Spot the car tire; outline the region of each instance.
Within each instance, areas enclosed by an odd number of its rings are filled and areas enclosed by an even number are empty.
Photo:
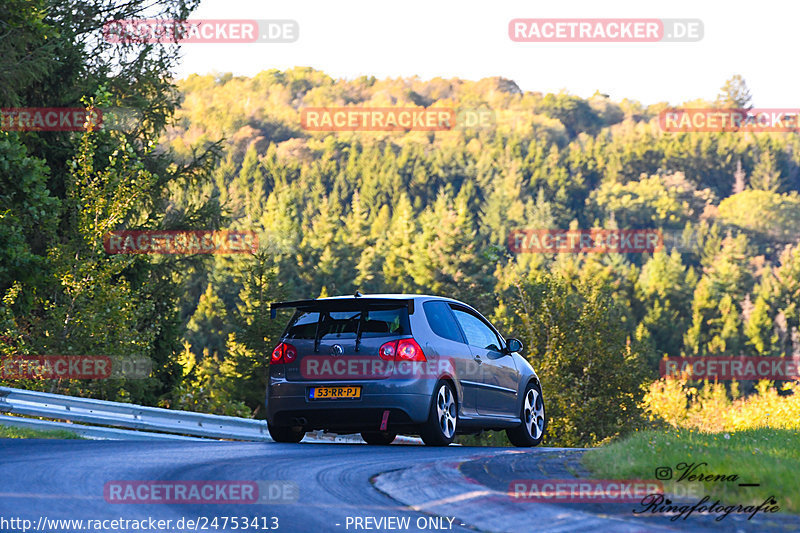
[[[392,443],[395,439],[397,435],[396,433],[384,431],[372,431],[368,432],[362,432],[361,435],[363,439],[367,444],[372,445],[388,445]]]
[[[279,443],[299,443],[305,435],[305,431],[301,428],[297,429],[297,428],[283,426],[277,427],[268,423],[268,430],[273,440]]]
[[[534,382],[530,382],[526,387],[522,401],[520,418],[523,423],[512,429],[506,431],[508,439],[514,446],[521,447],[526,447],[537,446],[542,442],[546,427],[547,422],[543,396],[540,385]]]
[[[424,443],[429,446],[447,446],[453,442],[457,425],[458,411],[457,399],[452,385],[447,381],[438,381],[435,387],[428,419],[421,429],[420,435]]]

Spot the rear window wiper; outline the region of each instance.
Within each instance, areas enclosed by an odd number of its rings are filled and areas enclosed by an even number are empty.
[[[356,338],[355,343],[355,351],[358,352],[364,327],[365,316],[367,312],[366,311],[362,311],[359,316],[359,321],[358,321]]]
[[[322,331],[320,326],[323,319],[324,314],[321,310],[319,313],[318,320],[316,325],[314,341],[314,353],[317,353],[319,350],[321,335]]]

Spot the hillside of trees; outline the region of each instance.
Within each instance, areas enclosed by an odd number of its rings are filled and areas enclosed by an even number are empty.
[[[178,47],[96,42],[87,38],[108,17],[109,2],[93,1],[80,21],[73,18],[73,1],[11,0],[0,7],[0,20],[14,20],[12,37],[0,40],[2,107],[116,106],[137,111],[132,128],[86,132],[0,132],[0,354],[95,354],[148,357],[156,364],[152,379],[5,383],[10,385],[218,413],[261,417],[268,356],[289,315],[268,319],[268,302],[339,294],[395,292],[445,295],[471,303],[511,336],[520,337],[551,398],[552,442],[590,444],[635,427],[642,384],[657,378],[660,357],[724,355],[800,356],[800,141],[795,133],[662,133],[657,114],[671,105],[746,107],[753,103],[744,79],[735,75],[705,101],[646,104],[601,94],[586,99],[566,93],[548,94],[522,90],[510,79],[335,79],[311,67],[264,71],[250,78],[217,73],[172,80]],[[396,107],[429,106],[491,111],[491,125],[436,132],[307,132],[299,121],[303,107]],[[656,228],[682,235],[680,244],[652,254],[512,254],[507,246],[508,233],[524,228]],[[255,231],[259,236],[259,254],[219,256],[110,256],[103,251],[102,235],[119,229],[230,229]],[[171,18],[185,18],[194,2],[157,2]],[[113,14],[118,19],[137,9],[134,1]]]
[[[217,198],[227,209],[233,228],[258,231],[264,253],[259,265],[273,275],[269,289],[275,297],[300,298],[339,294],[393,292],[443,294],[470,302],[531,347],[529,358],[552,379],[569,383],[563,368],[549,360],[554,349],[536,333],[549,325],[534,295],[555,286],[579,299],[572,310],[579,314],[596,304],[603,313],[581,329],[577,315],[561,317],[571,330],[569,360],[598,358],[599,349],[630,353],[631,374],[653,379],[661,356],[745,355],[786,356],[799,353],[800,247],[800,150],[796,134],[662,133],[657,116],[667,103],[645,106],[627,99],[616,103],[604,94],[582,99],[572,95],[524,92],[510,79],[459,80],[377,79],[336,80],[309,67],[263,72],[249,79],[224,75],[192,76],[178,83],[184,99],[163,144],[187,157],[191,147],[224,138],[224,159],[198,197]],[[304,132],[299,121],[302,107],[391,107],[428,106],[491,110],[495,119],[490,127],[439,132]],[[247,300],[232,261],[219,257],[208,273],[197,273],[191,302],[184,302],[189,325],[188,344],[195,357],[217,354],[221,362],[237,358],[236,327],[219,318],[234,315]],[[683,237],[654,254],[511,254],[506,239],[512,228],[657,228]],[[685,105],[747,108],[751,99],[744,80],[736,76],[727,81],[716,98]],[[608,333],[595,348],[586,329]]]
[[[495,78],[473,82],[458,80],[379,79],[336,80],[307,67],[284,72],[267,71],[250,78],[195,75],[178,83],[184,99],[163,144],[187,157],[191,147],[225,138],[223,160],[214,172],[214,181],[192,194],[217,199],[227,210],[233,228],[257,230],[274,283],[272,289],[289,298],[361,292],[421,292],[451,295],[471,302],[498,320],[514,299],[515,285],[543,273],[562,272],[575,279],[610,285],[627,315],[621,320],[629,336],[646,342],[656,355],[787,355],[797,352],[797,316],[794,303],[800,223],[798,138],[788,134],[707,133],[661,134],[655,119],[665,103],[648,107],[627,100],[617,103],[600,94],[586,100],[570,95],[523,92],[510,80]],[[462,106],[491,109],[497,118],[494,127],[440,132],[382,133],[378,132],[306,133],[299,125],[299,110],[305,106]],[[687,234],[681,245],[655,254],[510,254],[506,248],[507,235],[514,228],[570,228],[658,228]],[[191,325],[207,323],[242,304],[229,259],[218,258],[209,275],[196,283],[192,301],[186,303]],[[715,105],[748,106],[746,85],[738,76],[724,86]],[[212,346],[223,356],[227,329],[188,335],[195,353]]]

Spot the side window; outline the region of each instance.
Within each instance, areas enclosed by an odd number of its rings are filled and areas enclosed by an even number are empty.
[[[438,301],[428,301],[423,304],[424,313],[429,324],[434,333],[443,338],[462,343],[465,343],[452,314],[446,302]]]
[[[466,336],[468,345],[500,352],[500,342],[497,336],[482,320],[470,313],[459,309],[453,309],[454,314]]]

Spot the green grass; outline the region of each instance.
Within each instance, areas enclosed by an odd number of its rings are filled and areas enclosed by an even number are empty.
[[[671,485],[686,490],[691,483],[686,480],[678,482],[678,477],[684,472],[677,470],[680,463],[708,463],[695,470],[694,474],[737,475],[738,480],[714,482],[702,481],[702,486],[696,485],[694,494],[701,492],[730,505],[760,504],[771,495],[776,499],[781,512],[800,513],[800,484],[797,480],[797,474],[800,469],[800,430],[759,429],[724,433],[703,433],[674,430],[650,430],[636,433],[626,438],[587,452],[583,457],[583,463],[598,479],[656,479],[655,469],[659,467],[671,467],[673,472],[672,481],[663,481],[667,493]],[[759,487],[739,487],[739,483],[760,483]]]
[[[22,428],[0,426],[0,438],[24,438],[47,439],[83,439],[78,435],[66,430],[48,430],[44,431]]]

